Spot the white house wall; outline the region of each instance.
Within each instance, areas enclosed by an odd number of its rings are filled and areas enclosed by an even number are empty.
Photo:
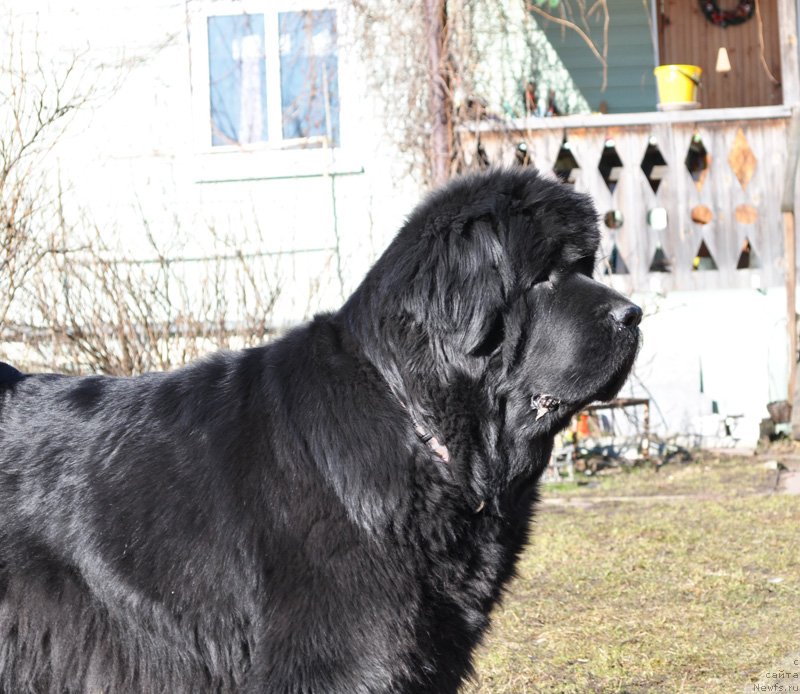
[[[388,242],[419,195],[413,181],[396,182],[397,157],[386,140],[354,51],[347,49],[347,12],[341,11],[337,17],[343,44],[338,52],[341,111],[341,147],[334,150],[279,150],[267,146],[220,152],[198,138],[198,128],[208,121],[208,101],[197,97],[207,76],[207,63],[199,59],[197,30],[209,9],[239,7],[253,11],[269,1],[241,3],[153,0],[80,1],[6,0],[0,6],[24,36],[38,35],[38,52],[65,61],[77,54],[77,68],[95,88],[91,103],[79,113],[46,162],[64,192],[67,211],[100,229],[107,243],[127,259],[151,259],[155,252],[147,239],[144,219],[161,253],[173,258],[197,258],[220,253],[219,235],[246,253],[278,254],[287,284],[273,319],[278,324],[290,324],[317,310],[337,306],[361,279],[366,268]],[[285,8],[308,9],[309,2],[284,2]]]
[[[644,339],[633,375],[622,394],[652,398],[651,427],[662,438],[675,438],[683,444],[710,446],[753,446],[759,438],[759,422],[768,416],[766,403],[787,398],[788,354],[786,332],[786,294],[781,288],[761,290],[672,291],[666,295],[637,294],[633,297],[645,311],[642,329]],[[724,422],[725,417],[733,417],[734,436],[726,436]]]

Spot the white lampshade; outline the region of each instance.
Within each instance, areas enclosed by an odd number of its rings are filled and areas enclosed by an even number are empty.
[[[716,63],[716,72],[727,72],[731,71],[731,66],[727,50],[724,46],[719,48]]]

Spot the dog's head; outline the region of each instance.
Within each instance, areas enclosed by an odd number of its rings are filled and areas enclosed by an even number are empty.
[[[552,436],[577,411],[592,400],[612,398],[622,385],[634,361],[639,342],[640,309],[617,292],[592,279],[599,239],[596,212],[588,198],[559,182],[548,180],[529,170],[487,172],[459,179],[433,194],[417,208],[345,309],[359,322],[362,341],[392,387],[445,439],[459,415],[473,412],[524,439]]]

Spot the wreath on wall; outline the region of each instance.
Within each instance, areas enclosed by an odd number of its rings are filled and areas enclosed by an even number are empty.
[[[720,9],[716,0],[700,0],[700,6],[707,20],[716,26],[724,28],[728,26],[737,25],[741,24],[749,20],[754,14],[755,4],[756,0],[739,0],[738,4],[735,9],[729,10]]]

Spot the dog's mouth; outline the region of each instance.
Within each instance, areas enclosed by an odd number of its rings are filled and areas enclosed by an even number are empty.
[[[557,411],[562,403],[560,399],[550,394],[543,393],[532,396],[530,404],[532,409],[535,413],[535,418],[537,422],[548,414]]]
[[[588,383],[586,391],[582,393],[567,393],[560,397],[547,392],[534,393],[530,399],[530,407],[535,417],[536,423],[551,415],[543,424],[554,423],[568,418],[590,403],[597,401],[607,402],[614,398],[624,384],[631,370],[637,352],[635,348],[622,355],[614,369],[610,371],[610,375],[598,383]]]
[[[584,406],[595,401],[601,401],[606,402],[612,399],[619,391],[627,378],[629,367],[621,370],[604,388],[594,391],[592,396],[580,398],[572,398],[565,400],[548,393],[539,393],[532,396],[530,400],[530,407],[534,414],[537,422],[549,415],[564,417],[568,417],[580,410]]]

